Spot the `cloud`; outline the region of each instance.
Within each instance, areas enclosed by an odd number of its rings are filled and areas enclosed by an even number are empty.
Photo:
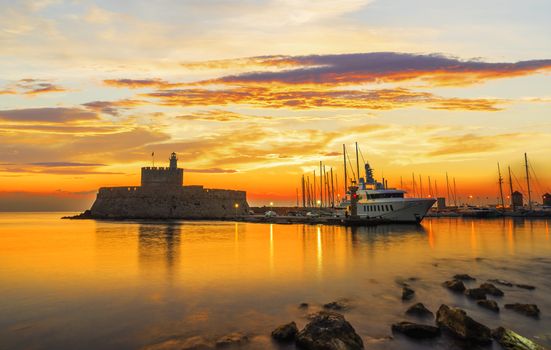
[[[128,99],[113,101],[92,101],[81,105],[91,110],[99,113],[108,114],[114,116],[119,116],[121,110],[127,110],[147,103],[145,101]]]
[[[23,122],[38,122],[61,123],[83,120],[94,120],[99,118],[96,113],[77,108],[53,107],[47,107],[45,108],[32,108],[8,110],[0,110],[0,120]]]
[[[507,145],[518,142],[519,139],[531,136],[520,133],[510,133],[490,135],[480,135],[469,133],[468,134],[447,136],[436,136],[430,138],[430,142],[433,143],[433,150],[427,154],[432,157],[447,156],[470,154],[484,153],[500,149]]]
[[[103,81],[105,85],[114,87],[135,89],[142,88],[153,88],[164,89],[178,87],[184,84],[178,83],[171,83],[165,80],[155,78],[153,79],[108,79]]]
[[[196,173],[236,173],[237,171],[238,170],[230,169],[213,168],[199,169],[195,169],[185,168],[184,170],[185,172]]]
[[[237,75],[232,75],[205,81],[205,83],[246,84],[302,84],[347,85],[377,82],[398,82],[419,79],[437,85],[462,85],[478,83],[491,79],[506,78],[531,74],[551,70],[551,59],[534,60],[514,62],[492,63],[473,60],[463,60],[436,54],[427,55],[389,52],[328,55],[290,56],[274,56],[251,58],[265,66],[271,66],[280,67],[284,65],[293,65],[299,68],[274,71],[256,72],[250,72]]]
[[[89,163],[67,162],[36,162],[34,163],[30,163],[30,165],[33,165],[45,167],[92,167],[105,166],[105,164],[97,163]]]
[[[0,90],[0,95],[16,94],[17,94],[17,92],[13,90],[6,89],[4,90]]]
[[[460,110],[495,111],[501,109],[497,106],[504,101],[489,99],[467,99],[445,98],[426,92],[420,92],[403,88],[372,90],[317,89],[313,87],[293,89],[282,89],[263,86],[247,87],[249,86],[239,87],[219,90],[198,88],[165,90],[148,93],[143,96],[159,99],[159,104],[169,106],[201,106],[240,104],[265,108],[310,109],[317,108],[341,108],[387,110],[407,107],[420,106],[436,109]]]
[[[47,80],[26,78],[28,79],[22,79],[18,81],[15,85],[18,89],[22,91],[23,94],[28,95],[36,95],[48,93],[59,92],[64,92],[68,90],[58,85],[53,84]]]
[[[229,111],[217,109],[212,109],[214,110],[201,111],[190,114],[178,116],[175,118],[183,120],[212,121],[221,122],[241,121],[262,120],[270,120],[274,117],[266,116],[250,116],[237,113]]]

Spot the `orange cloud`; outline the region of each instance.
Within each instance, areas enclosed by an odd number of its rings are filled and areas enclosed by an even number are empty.
[[[418,92],[402,88],[374,90],[337,90],[309,88],[300,88],[296,89],[260,86],[242,86],[228,89],[216,90],[196,88],[192,89],[183,89],[163,90],[145,94],[143,96],[157,99],[161,105],[174,106],[201,106],[239,104],[267,108],[280,108],[301,109],[324,108],[341,108],[387,110],[421,105],[429,108],[453,110],[476,110],[495,111],[500,109],[496,106],[503,101],[486,99],[467,99],[443,98],[427,92]]]
[[[154,78],[156,79],[109,79],[103,81],[105,85],[114,87],[135,89],[142,88],[151,88],[164,89],[178,87],[184,85],[181,83],[171,83],[167,81],[160,79]]]
[[[252,62],[259,62],[263,65],[276,67],[293,66],[294,68],[283,70],[256,72],[250,72],[213,79],[202,82],[204,84],[220,83],[229,84],[285,84],[350,85],[374,82],[398,82],[418,79],[436,85],[464,85],[478,83],[491,79],[510,78],[551,70],[551,59],[523,61],[511,63],[493,63],[471,60],[465,60],[439,55],[421,55],[391,52],[351,54],[296,56],[275,56],[251,58]],[[238,59],[237,62],[247,62],[247,59]]]

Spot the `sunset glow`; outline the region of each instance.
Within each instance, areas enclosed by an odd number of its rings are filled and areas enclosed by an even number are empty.
[[[176,152],[184,172],[184,185],[201,184],[207,187],[246,190],[250,205],[293,204],[303,173],[311,177],[321,161],[333,168],[339,184],[343,185],[341,145],[359,143],[363,158],[373,166],[376,178],[386,178],[390,186],[411,189],[412,173],[433,179],[444,195],[446,171],[456,180],[460,199],[497,204],[497,162],[513,171],[515,189],[523,190],[523,152],[527,152],[536,180],[533,188],[537,200],[551,188],[551,40],[550,3],[543,1],[511,2],[504,6],[493,0],[483,6],[472,0],[455,9],[439,1],[357,0],[303,2],[291,0],[244,1],[237,4],[220,1],[152,2],[142,1],[40,1],[3,2],[0,22],[0,210],[81,210],[90,207],[99,186],[138,186],[141,166],[166,166],[170,152]]]

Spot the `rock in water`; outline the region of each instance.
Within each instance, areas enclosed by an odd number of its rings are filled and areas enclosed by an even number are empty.
[[[477,304],[482,307],[490,310],[495,312],[499,312],[499,307],[497,303],[495,301],[491,300],[477,300]]]
[[[513,283],[505,280],[495,279],[490,279],[489,282],[495,283],[497,284],[506,286],[511,287],[513,286]]]
[[[310,322],[298,333],[296,343],[298,346],[308,350],[353,350],[364,349],[363,342],[361,338],[355,331],[353,327],[345,319],[343,315],[333,312],[322,311],[313,315]]]
[[[281,342],[289,342],[294,341],[298,332],[298,330],[297,326],[295,322],[294,322],[289,323],[278,327],[273,331],[272,331],[271,335],[274,340]]]
[[[416,303],[406,310],[406,314],[421,317],[428,317],[433,318],[434,314],[429,310],[421,303]]]
[[[242,345],[248,342],[249,340],[247,336],[241,333],[237,332],[235,333],[231,333],[224,336],[220,338],[216,341],[216,347],[219,348],[238,346]]]
[[[523,284],[516,284],[515,286],[519,288],[531,290],[533,290],[537,287],[531,285]]]
[[[440,327],[445,329],[458,338],[472,343],[484,345],[492,343],[491,332],[489,328],[477,322],[468,316],[465,311],[458,308],[451,308],[444,304],[442,304],[437,312],[436,321]]]
[[[448,280],[450,281],[445,281],[443,284],[443,286],[455,292],[464,292],[466,288],[463,282],[459,280]]]
[[[404,321],[392,325],[392,331],[401,333],[409,337],[417,339],[423,339],[432,338],[436,337],[440,335],[440,329],[436,327],[428,325],[418,324]]]
[[[342,311],[350,309],[350,305],[348,300],[346,299],[343,299],[335,301],[322,305],[326,309],[337,311]]]
[[[416,292],[412,289],[408,287],[403,287],[402,292],[402,300],[408,300],[412,299],[415,293]]]
[[[486,294],[489,294],[493,296],[500,297],[504,295],[503,291],[493,285],[494,284],[488,283],[484,283],[480,285],[479,289],[485,290]]]
[[[469,289],[465,290],[464,294],[468,297],[475,300],[479,300],[486,299],[486,292],[484,289],[478,288],[472,288],[474,289]]]
[[[309,308],[309,304],[305,302],[301,302],[303,303],[300,303],[298,308],[301,309],[305,309]]]
[[[524,304],[516,303],[514,304],[507,304],[506,303],[505,308],[514,310],[515,311],[530,317],[538,318],[540,313],[540,311],[537,305],[533,304]]]
[[[477,279],[467,274],[457,274],[452,277],[457,280],[468,281],[474,281]]]
[[[534,342],[510,330],[506,329],[502,327],[500,327],[492,331],[492,335],[495,340],[506,350],[545,350],[545,348]]]

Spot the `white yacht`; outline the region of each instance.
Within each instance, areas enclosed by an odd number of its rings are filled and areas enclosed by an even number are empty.
[[[393,222],[420,222],[437,200],[433,198],[405,198],[406,191],[393,188],[387,188],[386,184],[376,181],[373,177],[373,171],[368,162],[365,165],[365,179],[361,177],[355,193],[347,192],[347,199],[341,203],[341,207],[345,207],[348,214],[351,215],[351,205],[350,198],[356,194],[357,206],[357,215],[361,218],[370,219],[381,219]]]

